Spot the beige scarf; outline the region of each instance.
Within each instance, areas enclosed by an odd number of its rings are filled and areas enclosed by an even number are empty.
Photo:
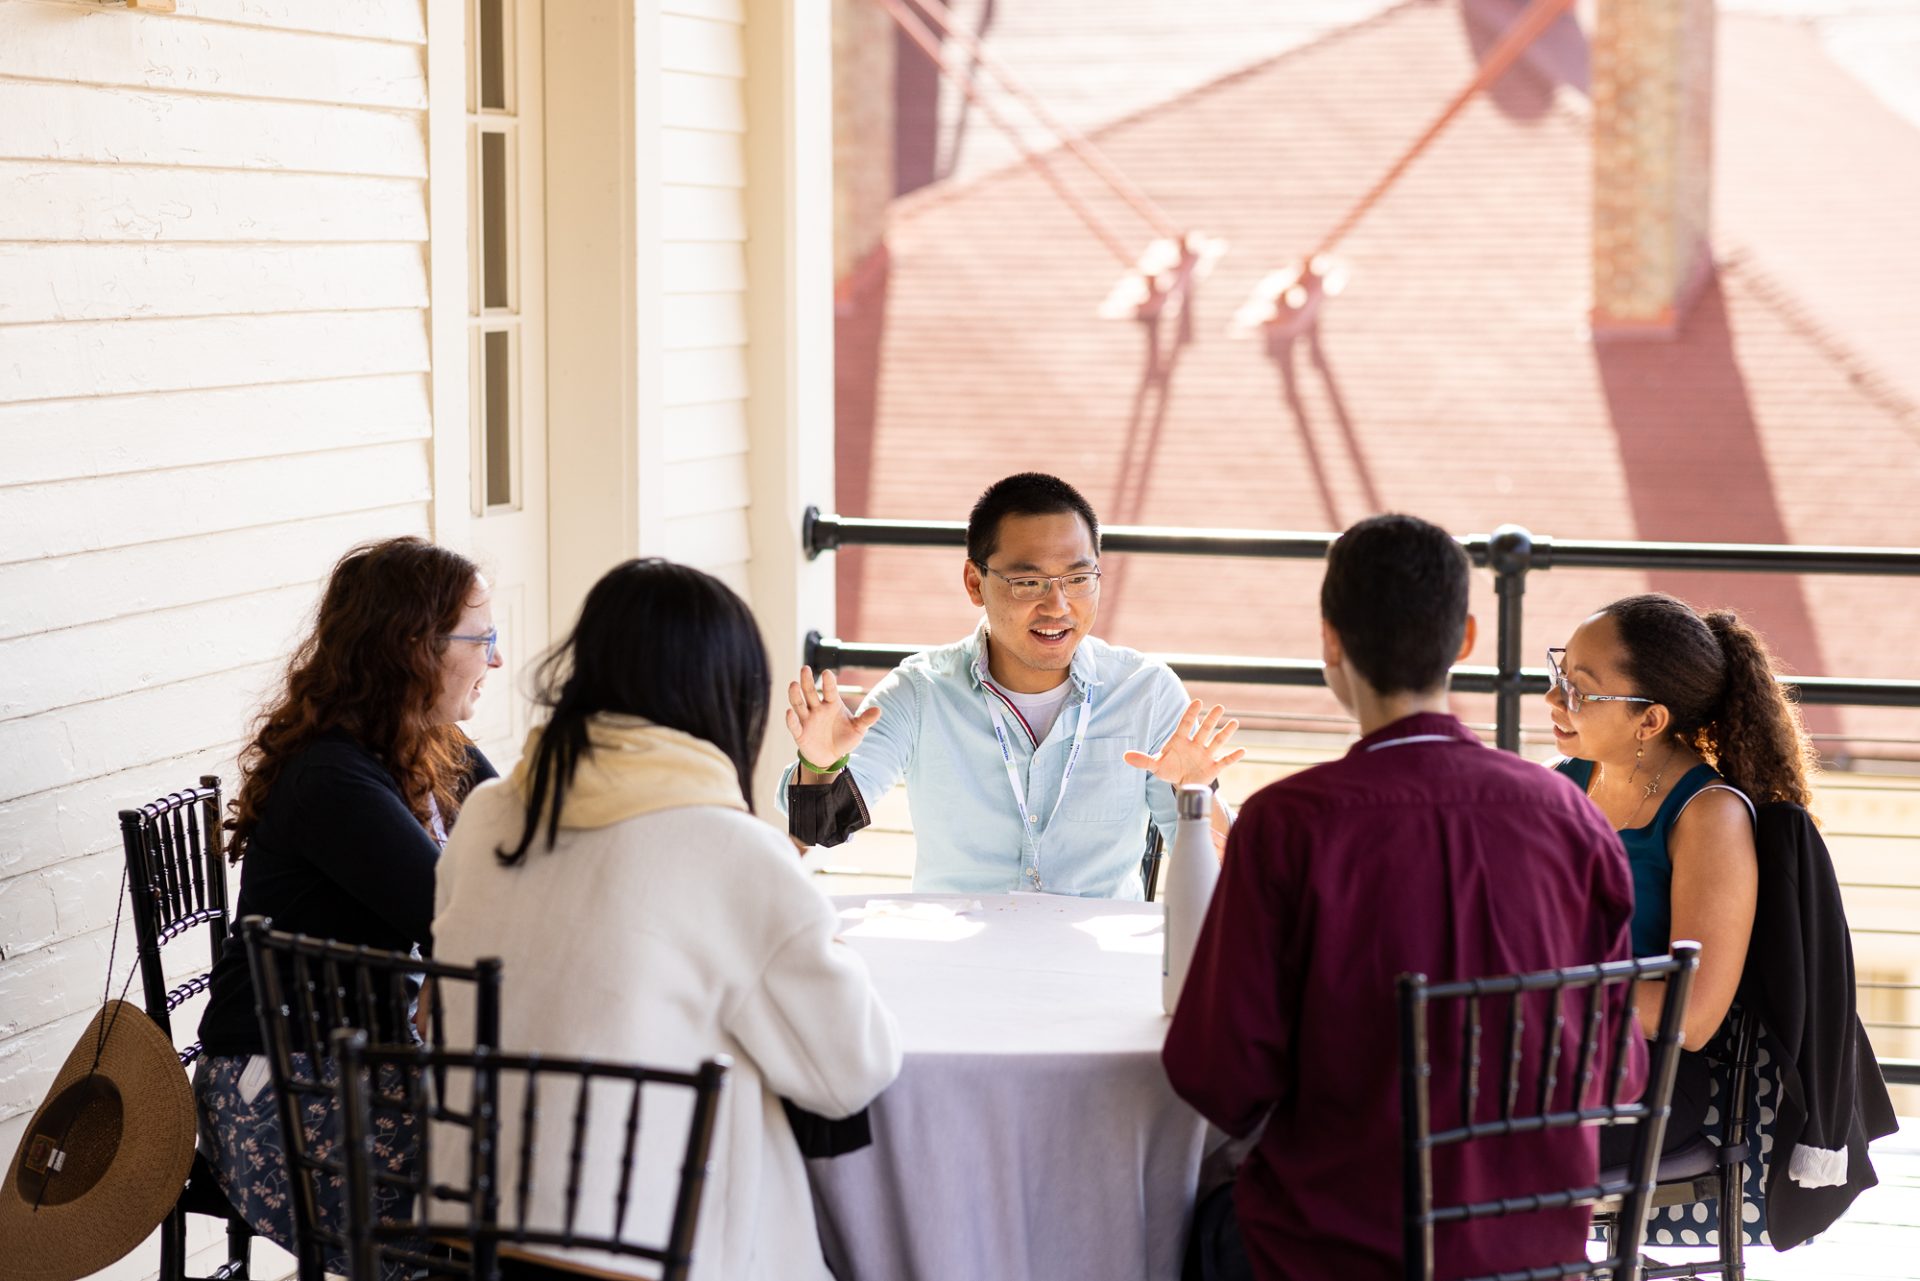
[[[560,824],[566,828],[600,828],[657,811],[694,806],[715,806],[746,810],[734,764],[713,743],[633,716],[602,713],[588,720],[588,749],[564,795]],[[542,728],[531,732],[509,783],[523,798],[528,795]]]

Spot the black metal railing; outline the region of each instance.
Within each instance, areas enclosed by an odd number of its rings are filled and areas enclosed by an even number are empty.
[[[1451,687],[1457,692],[1491,694],[1495,699],[1495,743],[1504,750],[1519,750],[1521,698],[1549,689],[1546,669],[1525,667],[1521,661],[1525,587],[1529,573],[1557,568],[1845,575],[1920,576],[1920,549],[1574,540],[1557,541],[1509,524],[1489,533],[1459,539],[1475,565],[1493,571],[1497,601],[1496,665],[1454,667]],[[1101,531],[1102,552],[1304,560],[1324,559],[1336,533],[1114,526]],[[802,540],[809,558],[847,546],[962,547],[966,539],[963,522],[890,520],[829,515],[809,507],[803,520]],[[1289,686],[1324,685],[1321,663],[1312,660],[1174,654],[1161,656],[1185,680]],[[1795,677],[1781,678],[1803,704],[1920,708],[1920,680]],[[816,669],[843,666],[889,668],[928,645],[850,642],[810,632],[804,661]]]

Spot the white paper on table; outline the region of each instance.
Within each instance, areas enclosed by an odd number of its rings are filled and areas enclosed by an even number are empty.
[[[1076,923],[1074,929],[1091,935],[1103,951],[1152,955],[1160,955],[1163,945],[1164,918],[1159,913],[1130,913],[1100,917]]]
[[[983,905],[977,900],[954,900],[947,902],[911,899],[873,899],[862,908],[847,909],[841,913],[843,919],[859,920],[858,924],[844,932],[849,937],[878,938],[933,942],[952,942],[971,937],[985,928],[984,922],[965,919],[967,911],[979,912]]]

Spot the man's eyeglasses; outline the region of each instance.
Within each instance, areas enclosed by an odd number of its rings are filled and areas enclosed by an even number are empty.
[[[443,634],[443,639],[481,644],[486,646],[485,661],[490,664],[495,660],[498,651],[499,631],[497,627],[493,627],[483,634]]]
[[[1560,691],[1570,714],[1579,715],[1585,703],[1610,702],[1622,702],[1654,705],[1657,700],[1639,696],[1585,694],[1573,686],[1563,669],[1561,658],[1567,651],[1562,647],[1549,647],[1547,651],[1551,681]]]
[[[1063,596],[1068,599],[1081,599],[1089,597],[1097,591],[1100,577],[1098,568],[1054,576],[1034,575],[1009,576],[976,561],[977,568],[982,572],[998,578],[1007,584],[1011,598],[1016,601],[1029,602],[1043,599],[1051,595],[1053,584],[1057,583]]]

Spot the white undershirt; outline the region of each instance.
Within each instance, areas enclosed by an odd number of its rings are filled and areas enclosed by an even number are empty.
[[[1063,680],[1056,688],[1042,693],[1028,694],[1002,689],[1006,697],[1018,710],[1031,729],[1037,743],[1045,740],[1063,708],[1072,689],[1072,680]]]

